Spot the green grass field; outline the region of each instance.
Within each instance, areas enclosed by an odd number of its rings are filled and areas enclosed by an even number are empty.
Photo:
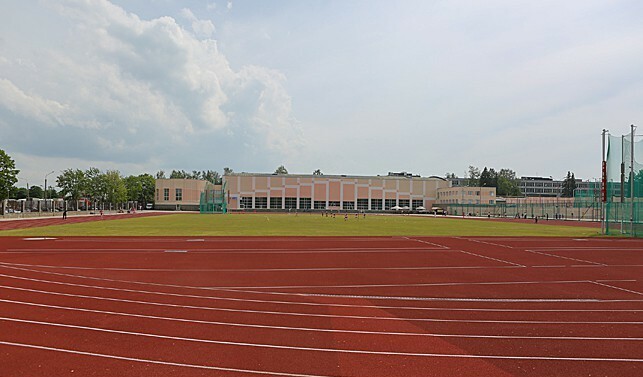
[[[259,214],[225,215],[173,214],[169,215],[104,221],[99,221],[34,228],[0,231],[0,236],[544,236],[583,237],[598,236],[600,232],[597,228],[546,225],[542,221],[538,224],[515,222],[504,222],[481,219],[476,220],[455,218],[372,215],[356,218],[352,215],[345,221],[343,216],[331,217],[323,217],[318,214]]]

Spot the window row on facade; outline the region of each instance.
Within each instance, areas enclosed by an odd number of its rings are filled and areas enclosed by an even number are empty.
[[[359,198],[354,201],[313,201],[312,198],[283,197],[263,197],[241,196],[239,203],[241,209],[290,209],[309,210],[313,209],[318,210],[357,210],[362,211],[369,210],[374,211],[389,210],[396,206],[414,210],[424,206],[424,201],[421,199],[377,199]]]

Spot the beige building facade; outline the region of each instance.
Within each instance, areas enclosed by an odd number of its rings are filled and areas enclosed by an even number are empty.
[[[163,210],[199,210],[200,195],[205,189],[207,181],[194,179],[156,179],[155,192],[155,204],[153,208]]]
[[[438,199],[435,204],[475,204],[492,205],[496,204],[497,199],[496,196],[496,187],[475,187],[459,186],[457,187],[450,187],[442,188],[437,192]]]
[[[399,207],[410,210],[416,210],[420,207],[431,208],[438,199],[438,191],[449,186],[449,181],[439,177],[399,176],[356,176],[334,175],[305,175],[289,174],[285,175],[245,173],[234,173],[223,177],[227,187],[227,200],[228,210],[330,210],[363,211],[384,211]]]

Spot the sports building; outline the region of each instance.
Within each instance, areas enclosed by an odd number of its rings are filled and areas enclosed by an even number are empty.
[[[446,179],[438,177],[422,177],[405,173],[390,173],[386,176],[313,175],[289,174],[285,175],[252,173],[234,173],[223,177],[227,188],[227,207],[229,211],[252,210],[331,210],[354,211],[382,211],[400,209],[410,210],[429,209],[436,203],[439,190],[450,186]]]

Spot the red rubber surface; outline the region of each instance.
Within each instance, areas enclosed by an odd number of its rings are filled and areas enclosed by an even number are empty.
[[[627,239],[554,239],[550,238],[420,237],[166,237],[142,238],[75,237],[51,239],[0,238],[0,369],[2,376],[373,376],[643,376],[643,241]]]

